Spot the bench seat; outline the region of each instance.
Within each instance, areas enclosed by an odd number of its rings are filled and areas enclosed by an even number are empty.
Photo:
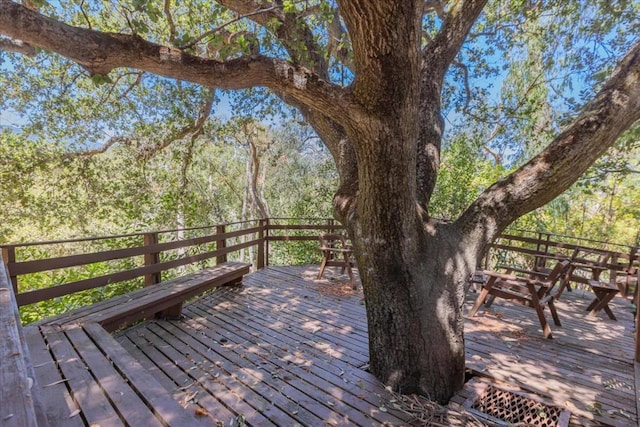
[[[215,287],[238,284],[242,281],[243,276],[249,273],[250,264],[237,262],[227,262],[203,270],[105,300],[87,307],[80,308],[61,315],[38,322],[37,325],[63,325],[75,323],[98,323],[106,330],[110,332],[126,326],[134,322],[156,316],[172,318],[179,318],[183,302],[187,299],[200,294]]]

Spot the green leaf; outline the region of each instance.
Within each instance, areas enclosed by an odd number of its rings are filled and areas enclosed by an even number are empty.
[[[110,84],[114,84],[113,80],[107,75],[95,74],[90,76],[91,79],[94,84],[94,85],[99,86],[107,83]]]

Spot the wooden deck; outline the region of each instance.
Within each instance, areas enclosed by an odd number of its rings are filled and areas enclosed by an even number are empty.
[[[319,267],[306,267],[271,267],[246,276],[243,287],[220,289],[185,306],[182,321],[150,321],[117,333],[115,337],[181,404],[200,416],[201,425],[362,425],[412,425],[411,404],[390,393],[366,370],[368,358],[366,320],[361,293],[333,280],[314,280]],[[473,384],[489,378],[507,387],[534,393],[572,412],[571,425],[637,426],[637,382],[633,360],[633,322],[627,301],[617,297],[612,307],[620,321],[611,321],[603,314],[593,319],[583,311],[592,297],[582,290],[564,294],[557,307],[564,327],[553,329],[554,340],[544,340],[534,310],[497,300],[486,313],[482,308],[477,316],[465,322],[468,367],[476,377],[454,400],[448,412],[438,412],[430,425],[478,424],[476,419],[465,420],[457,405],[468,396]],[[467,309],[476,294],[470,294]]]

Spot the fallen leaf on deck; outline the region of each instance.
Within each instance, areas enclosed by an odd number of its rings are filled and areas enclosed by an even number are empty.
[[[42,386],[44,387],[42,388],[52,386],[66,382],[70,381],[68,380],[70,379],[63,379],[58,381]]]
[[[209,416],[209,414],[207,410],[203,408],[197,407],[194,412],[196,416]]]

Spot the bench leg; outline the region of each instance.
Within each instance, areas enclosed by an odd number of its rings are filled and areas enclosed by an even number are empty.
[[[552,332],[550,327],[547,321],[542,308],[538,303],[536,306],[535,304],[535,309],[539,319],[545,338],[550,339],[552,339]]]
[[[550,299],[548,303],[554,322],[555,325],[560,326],[561,326],[561,324],[555,305],[553,299]]]
[[[166,309],[156,314],[156,317],[161,318],[172,320],[178,320],[181,318],[182,306],[183,306],[182,302],[178,304],[177,304]]]
[[[472,317],[475,316],[480,306],[484,302],[487,297],[489,293],[489,290],[485,287],[483,287],[483,288],[471,309],[468,314]]]
[[[617,290],[613,292],[606,292],[598,291],[594,289],[596,296],[592,303],[587,307],[586,311],[589,311],[589,315],[595,316],[600,310],[604,310],[611,320],[617,320],[616,316],[613,313],[608,305],[608,304],[613,298],[616,294]]]
[[[317,278],[317,280],[320,280],[322,277],[324,271],[327,264],[328,258],[325,256],[324,256],[321,264],[319,272]]]

